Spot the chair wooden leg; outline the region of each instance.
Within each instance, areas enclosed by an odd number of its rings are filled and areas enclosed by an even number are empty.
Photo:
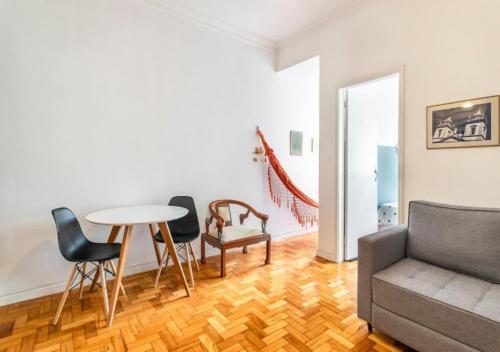
[[[165,248],[161,258],[160,265],[157,271],[157,274],[155,280],[154,287],[156,288],[158,284],[165,261],[165,256],[167,255],[168,251],[167,247],[165,245]]]
[[[247,254],[248,253],[248,249],[247,246],[244,246],[242,252],[243,254]]]
[[[81,299],[83,294],[86,268],[87,262],[84,262],[82,267],[80,275],[81,277],[79,289],[79,298]]]
[[[112,260],[109,260],[108,262],[110,265],[114,275],[116,275],[116,269],[115,265]],[[122,295],[126,295],[123,284],[121,282],[120,285],[120,290],[122,294]]]
[[[99,268],[101,284],[102,293],[103,299],[104,309],[106,317],[108,316],[109,310],[108,297],[106,283],[106,279],[105,274],[104,267],[103,263],[99,263]]]
[[[154,248],[158,264],[159,266],[161,263],[161,254],[159,244],[155,241],[154,237],[156,233],[155,226],[154,224],[149,224],[150,233]]]
[[[202,264],[206,264],[205,242],[205,240],[202,235],[201,244],[201,262]]]
[[[227,277],[226,276],[226,250],[225,248],[221,248],[221,278]]]
[[[271,263],[271,240],[267,240],[266,243],[266,255],[265,264],[268,265]]]
[[[71,288],[72,283],[76,276],[77,272],[77,265],[79,264],[75,264],[71,272],[67,282],[65,290],[63,294],[57,311],[54,319],[53,324],[56,325],[59,319],[66,300],[68,295]]]
[[[113,226],[107,241],[107,243],[113,243],[115,242],[117,237],[119,234],[121,227],[122,226]],[[89,289],[89,292],[92,292],[99,279],[99,274],[100,276],[99,270],[96,270],[93,280]]]
[[[129,241],[131,236],[133,226],[127,225],[125,228],[125,232],[123,237],[118,264],[113,286],[112,287],[111,297],[108,317],[108,321],[107,325],[109,328],[112,324],[114,318],[116,306],[120,289],[119,290],[119,286],[122,281],[124,268],[125,268],[126,260],[128,252]]]
[[[191,281],[191,286],[194,287],[194,277],[192,269],[190,253],[187,243],[184,243],[184,247],[186,255],[186,259],[190,277]]]
[[[186,280],[185,274],[184,273],[176,251],[174,243],[169,229],[167,223],[159,223],[160,230],[165,243],[172,257],[174,264],[174,268],[175,268],[183,286],[185,290],[187,296],[191,296],[190,290]]]
[[[193,259],[195,263],[196,269],[197,271],[201,271],[200,270],[197,258],[196,257],[195,253],[191,244],[191,242],[189,242],[188,245],[192,255]]]

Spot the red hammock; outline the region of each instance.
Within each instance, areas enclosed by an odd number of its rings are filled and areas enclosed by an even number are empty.
[[[283,168],[281,164],[268,144],[262,132],[257,127],[257,132],[262,142],[266,155],[269,160],[269,166],[267,172],[270,193],[273,201],[280,207],[284,202],[291,210],[298,222],[303,226],[312,226],[318,222],[318,212],[319,204],[301,191],[292,181]]]

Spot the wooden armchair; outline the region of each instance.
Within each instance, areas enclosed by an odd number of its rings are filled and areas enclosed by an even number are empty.
[[[226,277],[226,272],[225,268],[226,260],[226,250],[232,248],[243,247],[243,253],[247,253],[247,246],[261,242],[266,240],[266,254],[265,265],[270,264],[271,248],[271,236],[266,231],[266,226],[268,219],[267,215],[259,212],[249,205],[241,201],[225,199],[214,201],[209,204],[209,210],[210,216],[206,221],[206,232],[202,234],[201,241],[201,262],[206,264],[205,251],[205,243],[208,242],[211,246],[221,249],[221,277]],[[230,205],[237,205],[246,209],[246,212],[239,215],[239,225],[233,225]],[[261,229],[256,229],[244,226],[244,222],[251,213],[261,220]],[[210,226],[215,219],[215,228]]]

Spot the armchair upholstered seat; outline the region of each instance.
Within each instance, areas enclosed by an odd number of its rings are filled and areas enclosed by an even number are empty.
[[[266,232],[266,225],[268,220],[268,216],[257,211],[249,205],[243,202],[236,200],[217,200],[209,204],[210,217],[206,219],[206,232],[202,234],[201,249],[202,263],[206,263],[205,254],[205,242],[221,250],[221,277],[226,277],[226,271],[225,267],[226,261],[226,250],[232,248],[243,247],[243,253],[247,253],[247,246],[261,242],[266,240],[266,255],[265,264],[270,264],[271,246],[271,238],[270,234]],[[244,221],[248,218],[251,213],[256,217],[261,220],[261,229],[249,227],[244,225]],[[243,208],[244,212],[239,215],[240,225],[233,225],[232,221],[231,206]]]
[[[227,226],[223,228],[219,241],[223,243],[239,240],[260,235],[263,231],[242,225],[233,225],[231,226]],[[218,239],[219,235],[217,228],[209,232],[210,237],[211,236]]]

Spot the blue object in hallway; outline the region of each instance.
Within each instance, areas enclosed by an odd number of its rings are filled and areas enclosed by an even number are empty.
[[[398,202],[398,161],[397,148],[394,146],[385,146],[379,145],[377,150],[378,158],[377,162],[378,174],[378,180],[377,184],[378,192],[378,204],[394,202]]]

